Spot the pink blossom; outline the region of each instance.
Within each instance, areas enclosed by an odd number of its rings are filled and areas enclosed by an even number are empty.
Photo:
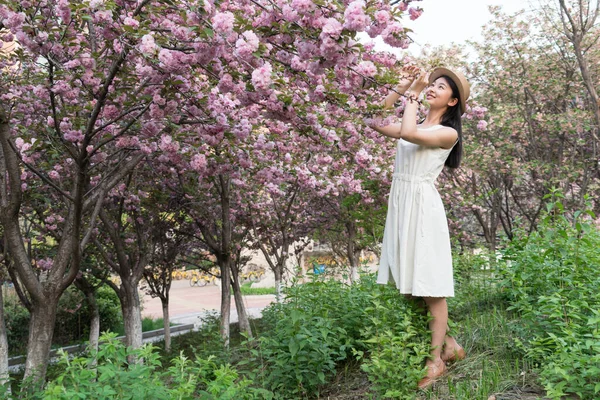
[[[48,173],[48,174],[50,178],[55,180],[59,178],[60,176],[60,175],[57,171],[53,170]]]
[[[255,88],[259,91],[265,91],[269,88],[272,83],[271,75],[272,71],[271,63],[266,62],[260,67],[254,70],[252,74],[252,83]]]
[[[259,40],[255,33],[251,31],[245,31],[242,35],[243,37],[237,40],[236,45],[236,54],[244,59],[250,58],[255,51],[259,49]]]
[[[344,16],[345,21],[344,28],[358,32],[363,31],[370,25],[371,21],[370,17],[365,14],[364,10],[365,6],[365,2],[362,0],[355,0],[349,4],[345,11]]]
[[[356,69],[358,73],[365,76],[370,77],[374,76],[377,72],[377,69],[375,65],[370,61],[363,61],[358,65]]]
[[[298,13],[305,14],[309,13],[313,10],[315,9],[315,5],[313,1],[311,0],[292,0],[292,8],[298,12]]]
[[[222,13],[218,13],[212,18],[212,22],[213,28],[217,33],[225,34],[229,33],[233,31],[234,21],[234,15],[230,12],[226,12]]]
[[[298,19],[298,14],[295,9],[288,4],[286,4],[282,7],[282,11],[283,17],[286,21],[292,22],[296,22],[299,18]]]
[[[336,19],[334,18],[328,18],[322,30],[323,34],[329,35],[335,39],[339,38],[342,32],[343,28],[342,24]]]
[[[105,3],[105,0],[90,0],[88,4],[91,9],[97,9],[103,7]]]
[[[68,25],[71,21],[71,12],[68,0],[59,0],[56,6],[56,10],[57,14],[60,18],[62,21],[62,23]]]
[[[150,54],[154,53],[157,48],[157,47],[155,43],[154,38],[151,34],[147,34],[142,37],[139,47],[139,49],[142,53],[146,54]]]
[[[135,28],[139,27],[139,21],[130,17],[126,17],[123,22],[124,25],[129,26]]]
[[[406,39],[403,26],[399,22],[395,21],[387,26],[381,34],[384,42],[389,45],[395,47],[399,47],[404,48],[405,43],[405,39]]]
[[[97,11],[94,15],[94,19],[96,23],[101,22],[99,23],[106,22],[110,22],[112,18],[113,14],[111,10],[100,10],[102,11]]]
[[[485,107],[479,106],[475,106],[471,110],[475,116],[475,117],[479,119],[484,118],[486,111],[487,113],[487,108]]]
[[[84,136],[82,132],[78,130],[66,130],[63,136],[66,141],[72,142],[74,143],[79,142],[83,140]]]
[[[207,165],[207,161],[205,155],[203,154],[197,154],[195,155],[194,155],[190,163],[191,168],[195,171],[201,171],[205,170]]]
[[[482,130],[480,131],[485,131],[487,128],[488,122],[484,120],[480,120],[477,125],[477,129]]]
[[[13,32],[19,30],[24,22],[25,20],[25,13],[21,12],[20,13],[16,13],[9,11],[8,13],[8,17],[6,18],[2,21],[4,24],[6,28],[13,30]]]
[[[391,18],[389,12],[384,10],[380,10],[375,13],[375,19],[377,23],[381,25],[385,25],[389,22]]]
[[[423,12],[423,9],[419,8],[410,7],[408,11],[409,12],[410,18],[411,20],[415,20],[420,17]]]

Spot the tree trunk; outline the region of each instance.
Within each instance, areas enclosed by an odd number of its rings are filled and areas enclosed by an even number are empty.
[[[119,292],[119,296],[121,301],[121,305],[123,316],[123,320],[126,339],[126,346],[135,349],[142,347],[142,329],[141,310],[138,289],[137,280],[133,279],[124,280],[121,276],[122,282]],[[129,360],[133,362],[134,360]]]
[[[347,257],[349,262],[350,268],[350,274],[349,278],[351,283],[355,283],[358,277],[358,269],[359,259],[356,255],[356,245],[355,243],[357,232],[354,222],[349,221],[345,223],[346,227],[347,239],[346,243]]]
[[[283,281],[282,276],[283,278],[283,266],[281,265],[277,265],[277,267],[273,270],[274,274],[275,281],[276,297],[276,302],[281,302],[282,298]]]
[[[7,334],[4,316],[3,301],[3,285],[4,284],[0,283],[0,385],[4,385],[8,383],[9,376],[8,363],[8,349]],[[10,395],[10,387],[8,384],[8,392]]]
[[[55,324],[58,299],[47,298],[45,302],[36,304],[35,303],[32,311],[29,326],[29,334],[25,367],[24,381],[29,378],[39,382],[45,378],[52,341],[54,328]]]
[[[168,299],[161,298],[163,317],[164,341],[165,339],[165,350],[168,354],[171,349],[171,342],[170,325],[169,310],[169,306]]]
[[[230,319],[231,297],[231,285],[229,261],[221,262],[221,286],[221,323],[220,330],[225,346],[229,346],[230,332]]]
[[[98,350],[99,337],[100,329],[100,317],[98,305],[96,300],[96,296],[94,291],[88,291],[86,295],[89,304],[91,316],[89,338],[89,349],[95,354]]]
[[[242,295],[239,280],[239,273],[236,268],[232,268],[232,284],[234,296],[235,303],[238,316],[239,326],[240,332],[246,332],[248,338],[252,338],[252,333],[251,328]]]

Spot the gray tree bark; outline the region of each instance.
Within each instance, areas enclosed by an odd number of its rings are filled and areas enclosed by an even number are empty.
[[[161,298],[163,317],[163,325],[165,345],[165,350],[168,354],[171,349],[171,336],[170,327],[169,306],[168,301]]]
[[[241,289],[239,279],[239,272],[236,268],[232,268],[232,284],[234,296],[234,299],[238,316],[240,332],[246,332],[248,338],[252,338],[252,332],[248,316],[241,292]]]
[[[141,309],[139,294],[138,290],[139,278],[131,277],[124,279],[121,277],[122,282],[118,292],[121,304],[125,334],[125,340],[126,346],[135,349],[141,348],[143,343]],[[132,363],[138,363],[142,361],[131,358],[128,362]]]
[[[4,283],[0,282],[0,385],[5,385],[8,381],[9,377],[8,360],[8,347],[7,334],[4,316],[3,301],[3,284]],[[8,393],[10,393],[10,386],[8,389]]]

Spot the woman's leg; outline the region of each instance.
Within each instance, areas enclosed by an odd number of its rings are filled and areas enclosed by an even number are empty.
[[[428,308],[431,315],[431,319],[429,323],[429,328],[432,334],[431,345],[431,358],[433,361],[441,359],[442,348],[445,340],[448,323],[448,311],[446,299],[445,298],[423,297],[424,300]]]
[[[431,319],[429,323],[429,327],[432,336],[431,341],[431,354],[430,359],[426,361],[427,371],[427,376],[418,383],[419,388],[425,388],[430,385],[440,376],[445,372],[445,364],[441,357],[446,334],[448,319],[448,312],[446,298],[423,297],[431,315]]]

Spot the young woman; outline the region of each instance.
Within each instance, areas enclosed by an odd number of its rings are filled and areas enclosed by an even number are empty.
[[[383,284],[393,281],[401,293],[413,297],[423,298],[431,315],[429,326],[431,333],[431,355],[427,363],[427,376],[419,382],[419,389],[430,385],[446,371],[445,362],[465,358],[465,352],[455,339],[447,334],[448,311],[446,297],[454,297],[454,290],[451,249],[447,221],[443,205],[434,183],[444,166],[455,168],[459,166],[462,153],[461,115],[465,112],[466,102],[471,88],[463,75],[445,68],[437,68],[428,75],[415,67],[405,67],[402,71],[403,77],[396,89],[407,98],[402,122],[381,127],[372,126],[376,131],[398,140],[392,185],[390,195],[379,270],[377,282]],[[430,108],[425,120],[418,124],[417,119],[418,98],[423,89]],[[393,92],[385,99],[384,107],[392,107],[400,95]]]

